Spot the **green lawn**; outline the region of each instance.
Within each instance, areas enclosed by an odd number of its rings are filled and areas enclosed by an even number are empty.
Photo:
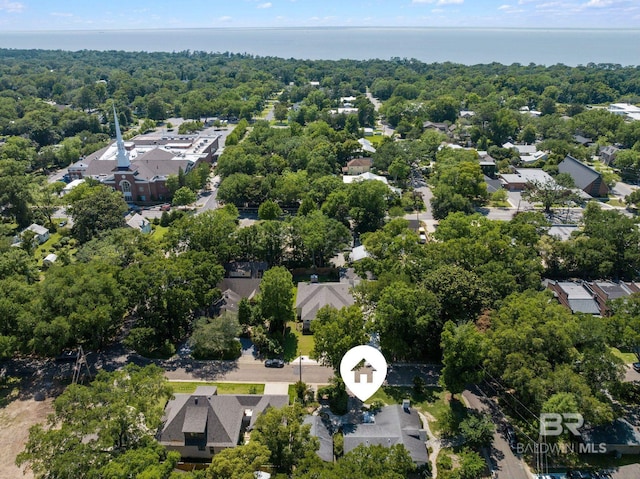
[[[169,227],[164,227],[159,225],[155,225],[154,224],[152,233],[151,238],[156,241],[161,241],[169,230]]]
[[[288,388],[289,404],[294,404],[295,401],[297,397],[296,391],[295,384],[289,384]]]
[[[59,242],[62,237],[60,233],[56,232],[56,233],[51,234],[48,240],[41,244],[36,248],[34,254],[36,259],[40,260],[46,256],[50,253],[49,249],[53,248],[53,245]]]
[[[637,357],[635,353],[626,351],[624,352],[621,351],[617,348],[611,348],[612,353],[616,356],[623,360],[626,364],[630,364],[638,361]]]
[[[372,135],[374,136],[370,136],[364,137],[374,146],[376,146],[382,143],[384,136],[382,135]]]
[[[216,386],[218,389],[218,394],[264,394],[264,384],[225,383],[189,381],[190,382],[174,381],[169,381],[169,384],[174,393],[193,393],[198,386]]]
[[[284,357],[285,361],[290,361],[300,355],[308,356],[314,348],[314,342],[313,335],[303,335],[299,327],[301,328],[301,323],[297,323],[292,321],[287,323],[287,334],[285,335],[284,346]]]
[[[611,206],[618,207],[625,207],[626,203],[617,198],[610,196],[608,200],[606,200],[606,203]]]

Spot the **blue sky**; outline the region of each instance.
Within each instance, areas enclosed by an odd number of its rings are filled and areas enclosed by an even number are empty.
[[[44,30],[127,29],[168,28],[358,26],[384,26],[485,27],[586,28],[640,28],[640,0],[368,0],[175,0],[171,2],[159,0],[111,0],[107,1],[75,0],[56,1],[44,0],[0,0],[0,29],[13,31]]]

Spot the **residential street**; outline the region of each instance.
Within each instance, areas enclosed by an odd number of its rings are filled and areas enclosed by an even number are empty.
[[[493,444],[491,450],[491,458],[497,479],[530,479],[531,476],[525,463],[512,452],[506,439],[498,426],[494,433]],[[489,399],[483,396],[480,390],[475,386],[468,390],[463,391],[463,397],[468,402],[469,407],[480,412],[491,414],[494,419],[494,423],[504,420],[501,412],[496,407],[492,405]]]

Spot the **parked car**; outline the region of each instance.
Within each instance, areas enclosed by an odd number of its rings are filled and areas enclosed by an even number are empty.
[[[59,227],[63,227],[66,226],[67,222],[66,220],[62,220],[64,221],[60,221],[58,224]]]
[[[283,360],[281,359],[267,359],[264,364],[265,364],[265,367],[276,368],[283,368],[285,364]]]
[[[640,362],[636,362],[632,364],[633,369],[638,372],[640,372]]]
[[[505,435],[510,448],[514,451],[517,449],[517,440],[515,432],[513,428],[510,424],[507,424],[505,428]]]
[[[171,205],[169,204],[162,204],[160,208],[161,211],[169,211],[171,209]]]

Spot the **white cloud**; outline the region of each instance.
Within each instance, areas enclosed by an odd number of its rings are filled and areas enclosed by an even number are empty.
[[[614,2],[610,0],[591,0],[585,4],[583,5],[586,7],[591,7],[600,8],[609,6]]]
[[[232,17],[230,16],[223,16],[217,19],[219,20],[217,21],[222,22],[228,22],[232,20]]]
[[[0,11],[4,11],[8,13],[21,13],[25,9],[25,5],[23,3],[7,0],[0,0]]]
[[[50,15],[58,17],[73,17],[73,15],[72,13],[62,12],[51,12]]]
[[[498,10],[509,10],[513,8],[511,5],[510,5],[505,4],[498,7]]]
[[[260,9],[267,9],[272,7],[272,3],[270,2],[267,2],[257,5],[257,8]]]

